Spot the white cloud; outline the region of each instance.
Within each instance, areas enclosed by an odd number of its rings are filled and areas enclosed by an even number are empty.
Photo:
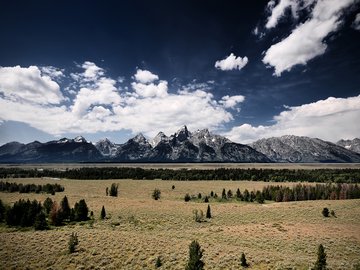
[[[152,83],[148,84],[138,83],[133,82],[131,85],[132,87],[136,92],[136,93],[142,97],[162,97],[167,95],[168,85],[169,84],[165,81],[161,81],[157,84]]]
[[[360,14],[359,12],[356,16],[356,17],[352,25],[352,26],[355,30],[360,31]]]
[[[138,70],[134,76],[135,80],[141,83],[145,84],[153,82],[159,79],[158,75],[156,75],[147,70],[136,69]]]
[[[42,66],[44,67],[40,67],[40,69],[42,73],[47,75],[48,76],[52,79],[60,79],[65,76],[63,72],[65,71],[62,69],[57,68],[52,66]]]
[[[276,27],[279,21],[285,14],[286,10],[290,8],[292,13],[293,17],[297,17],[298,3],[298,1],[294,0],[280,0],[276,6],[274,1],[269,1],[268,6],[271,12],[271,14],[268,18],[265,27],[268,29]]]
[[[232,96],[227,95],[223,97],[222,98],[219,102],[221,105],[222,103],[225,108],[233,108],[237,106],[237,105],[245,100],[245,97],[241,95],[238,95]]]
[[[80,87],[72,92],[75,96],[70,105],[36,104],[26,99],[20,106],[17,100],[7,98],[0,95],[0,121],[20,121],[38,129],[54,135],[60,135],[66,133],[74,133],[81,134],[122,130],[130,130],[135,133],[140,132],[152,136],[161,130],[169,134],[177,130],[179,126],[186,124],[190,129],[205,128],[216,128],[234,119],[229,109],[235,109],[245,99],[241,96],[226,96],[217,101],[212,94],[203,90],[195,89],[195,84],[187,89],[182,88],[174,93],[168,93],[168,81],[159,80],[158,84],[150,83],[133,82],[132,89],[121,88],[117,87],[118,81],[106,76],[103,69],[90,62],[79,66],[84,69],[83,72],[70,74],[70,78],[74,78],[72,88]],[[43,91],[52,91],[47,88]]]
[[[304,65],[310,60],[325,53],[327,46],[324,40],[329,34],[338,30],[342,22],[341,15],[343,14],[343,10],[349,7],[357,1],[355,0],[318,0],[311,11],[309,19],[303,23],[301,23],[294,29],[290,35],[278,43],[274,44],[267,50],[263,59],[263,63],[275,67],[275,75],[280,76],[282,72],[291,70],[293,66],[301,64]],[[275,20],[271,20],[270,26],[275,25],[278,20],[281,16],[274,15]],[[305,1],[302,7],[309,7],[312,1]],[[289,4],[288,0],[282,0],[279,4],[283,2]],[[294,12],[296,13],[296,8],[294,8]],[[277,5],[273,10],[274,11],[276,9]]]
[[[31,66],[27,68],[18,66],[13,67],[0,67],[0,93],[2,92],[6,98],[12,100],[20,102],[29,102],[43,104],[58,104],[65,99],[64,98],[60,90],[59,85],[48,76],[43,74],[39,68],[35,66]]]
[[[216,61],[215,66],[218,69],[225,71],[237,69],[240,70],[248,63],[248,59],[246,56],[242,58],[240,57],[236,57],[232,52],[228,57],[222,60]]]
[[[293,135],[315,137],[334,142],[342,138],[351,138],[358,137],[360,133],[360,125],[357,124],[360,118],[360,96],[345,98],[336,98],[330,97],[326,100],[322,100],[312,103],[299,106],[289,107],[274,118],[275,124],[268,126],[259,126],[255,127],[248,124],[244,124],[233,128],[229,132],[224,134],[232,140],[242,143],[249,143],[262,138],[286,135]]]

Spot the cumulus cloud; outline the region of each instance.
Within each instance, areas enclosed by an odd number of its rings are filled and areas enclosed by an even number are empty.
[[[13,67],[0,67],[0,93],[3,93],[4,98],[20,102],[29,102],[43,104],[58,104],[65,99],[60,90],[60,86],[48,76],[46,72],[44,73],[36,66],[24,67],[17,66]]]
[[[245,100],[245,97],[241,95],[238,95],[232,96],[227,95],[223,97],[222,98],[219,102],[221,104],[226,108],[233,108],[237,106],[237,105]]]
[[[351,138],[358,137],[360,133],[360,126],[356,124],[360,118],[360,96],[345,98],[336,98],[330,97],[325,100],[320,100],[316,102],[292,107],[286,107],[286,110],[274,117],[274,124],[267,126],[252,126],[248,124],[244,124],[233,128],[224,135],[237,142],[244,143],[249,143],[262,138],[286,135],[293,135],[315,137],[326,140],[335,142],[341,138]]]
[[[140,132],[152,136],[161,130],[169,134],[177,130],[179,126],[186,124],[190,129],[205,128],[216,128],[234,119],[229,109],[236,109],[245,98],[241,96],[225,96],[219,100],[215,99],[213,95],[203,89],[196,88],[194,83],[192,87],[182,88],[172,93],[168,92],[168,81],[161,80],[157,83],[151,80],[139,80],[134,76],[136,82],[132,83],[130,88],[118,86],[119,81],[106,76],[106,71],[90,61],[78,67],[83,71],[69,75],[73,80],[72,85],[74,98],[70,100],[70,104],[48,104],[34,103],[27,99],[19,106],[19,101],[0,95],[0,121],[20,121],[38,129],[54,135],[60,135],[66,133],[88,133],[114,131],[127,129],[135,133]],[[47,87],[44,92],[52,90]]]
[[[228,57],[222,60],[216,61],[215,66],[215,68],[225,71],[233,70],[236,69],[240,70],[248,63],[248,59],[246,56],[242,58],[240,57],[236,57],[232,52]]]
[[[40,67],[42,74],[44,74],[48,76],[52,79],[59,79],[65,76],[63,72],[65,71],[62,69],[57,68],[52,66],[42,66],[44,67]]]
[[[282,72],[291,70],[296,65],[306,65],[307,62],[317,56],[324,54],[327,48],[327,44],[324,40],[329,34],[338,30],[343,21],[342,16],[344,10],[356,2],[356,0],[320,0],[315,3],[312,9],[309,8],[314,0],[303,1],[302,8],[307,7],[310,11],[309,17],[305,22],[301,23],[294,29],[290,35],[281,41],[273,45],[267,50],[263,59],[263,63],[275,68],[274,75],[280,76]],[[267,22],[268,28],[274,27],[283,14],[285,8],[291,6],[295,15],[299,6],[298,1],[282,0],[272,10],[272,15]],[[279,7],[278,12],[273,12]]]
[[[355,30],[360,31],[360,14],[359,12],[356,16],[356,17],[352,25],[352,26]]]
[[[156,75],[147,70],[136,69],[138,70],[134,76],[135,80],[141,83],[145,84],[150,83],[159,79],[158,75]]]

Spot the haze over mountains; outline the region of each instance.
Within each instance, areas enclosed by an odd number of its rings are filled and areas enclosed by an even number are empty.
[[[101,140],[94,144],[79,136],[73,139],[64,138],[44,143],[36,141],[26,144],[11,142],[0,147],[0,163],[36,163],[59,162],[238,162],[253,163],[284,162],[299,163],[326,162],[345,163],[360,162],[360,139],[340,141],[336,144],[317,139],[290,135],[259,140],[249,145],[235,143],[222,136],[213,134],[206,129],[191,132],[184,126],[171,136],[166,136],[163,132],[159,132],[153,139],[149,140],[140,133],[123,144],[116,144],[107,139]]]

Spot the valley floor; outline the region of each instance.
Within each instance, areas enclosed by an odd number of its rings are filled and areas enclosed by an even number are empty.
[[[188,248],[191,240],[197,240],[204,250],[205,269],[240,269],[240,256],[243,251],[252,269],[309,269],[316,260],[317,247],[321,243],[325,247],[329,269],[354,269],[355,265],[360,265],[360,200],[326,201],[313,201],[278,203],[271,202],[261,205],[256,203],[232,202],[223,203],[210,201],[213,218],[203,223],[196,223],[193,219],[193,213],[195,209],[206,211],[207,203],[197,202],[184,202],[183,197],[187,193],[196,195],[200,192],[204,195],[214,191],[220,196],[223,188],[230,189],[235,193],[236,189],[257,190],[270,183],[241,181],[180,181],[92,180],[61,180],[55,182],[65,186],[65,191],[50,197],[58,202],[66,195],[71,205],[83,198],[94,213],[95,221],[54,228],[48,231],[18,230],[1,226],[0,231],[0,269],[154,269],[156,258],[161,255],[163,266],[159,269],[184,269],[188,256]],[[9,205],[22,197],[44,201],[48,194],[37,194],[0,193],[0,199]],[[67,254],[67,247],[69,236],[72,232],[78,232],[79,244],[75,254]],[[107,197],[104,190],[112,183],[119,183],[119,197]],[[43,184],[55,181],[48,179],[16,179],[7,181]],[[336,212],[337,217],[325,218],[320,213],[325,206]],[[161,189],[161,199],[157,202],[151,198],[152,191],[156,188]],[[109,218],[105,220],[99,220],[100,209],[104,205]],[[284,185],[292,185],[295,183],[280,183]]]

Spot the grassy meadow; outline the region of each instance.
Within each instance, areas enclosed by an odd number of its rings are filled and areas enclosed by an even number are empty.
[[[204,250],[205,269],[240,269],[240,256],[243,251],[252,269],[308,269],[316,262],[317,248],[320,243],[324,244],[329,269],[355,269],[356,265],[360,266],[360,200],[287,202],[283,203],[267,202],[263,204],[232,201],[223,203],[210,200],[212,219],[202,223],[194,222],[193,213],[194,209],[206,211],[208,203],[183,201],[185,193],[196,195],[200,192],[203,196],[214,190],[220,197],[223,188],[232,190],[235,195],[236,188],[252,190],[257,190],[272,183],[241,181],[200,181],[120,180],[63,180],[57,181],[49,179],[6,179],[13,182],[43,184],[56,182],[64,186],[66,191],[54,195],[36,194],[0,193],[0,199],[7,204],[13,203],[20,198],[43,201],[49,196],[58,202],[66,195],[71,207],[81,199],[85,199],[88,206],[94,213],[95,220],[53,228],[47,231],[39,231],[9,228],[4,225],[0,228],[0,269],[155,269],[155,261],[159,255],[164,263],[159,269],[184,269],[188,256],[188,248],[191,240],[197,240]],[[77,232],[79,240],[77,252],[68,255],[67,248],[69,236],[73,232]],[[119,197],[106,197],[105,190],[112,183],[119,183]],[[337,217],[324,218],[321,213],[324,206],[335,211]],[[152,191],[156,188],[161,189],[161,199],[157,202],[151,198]],[[100,210],[104,204],[108,219],[100,220]],[[294,185],[297,183],[278,183],[284,185]]]

